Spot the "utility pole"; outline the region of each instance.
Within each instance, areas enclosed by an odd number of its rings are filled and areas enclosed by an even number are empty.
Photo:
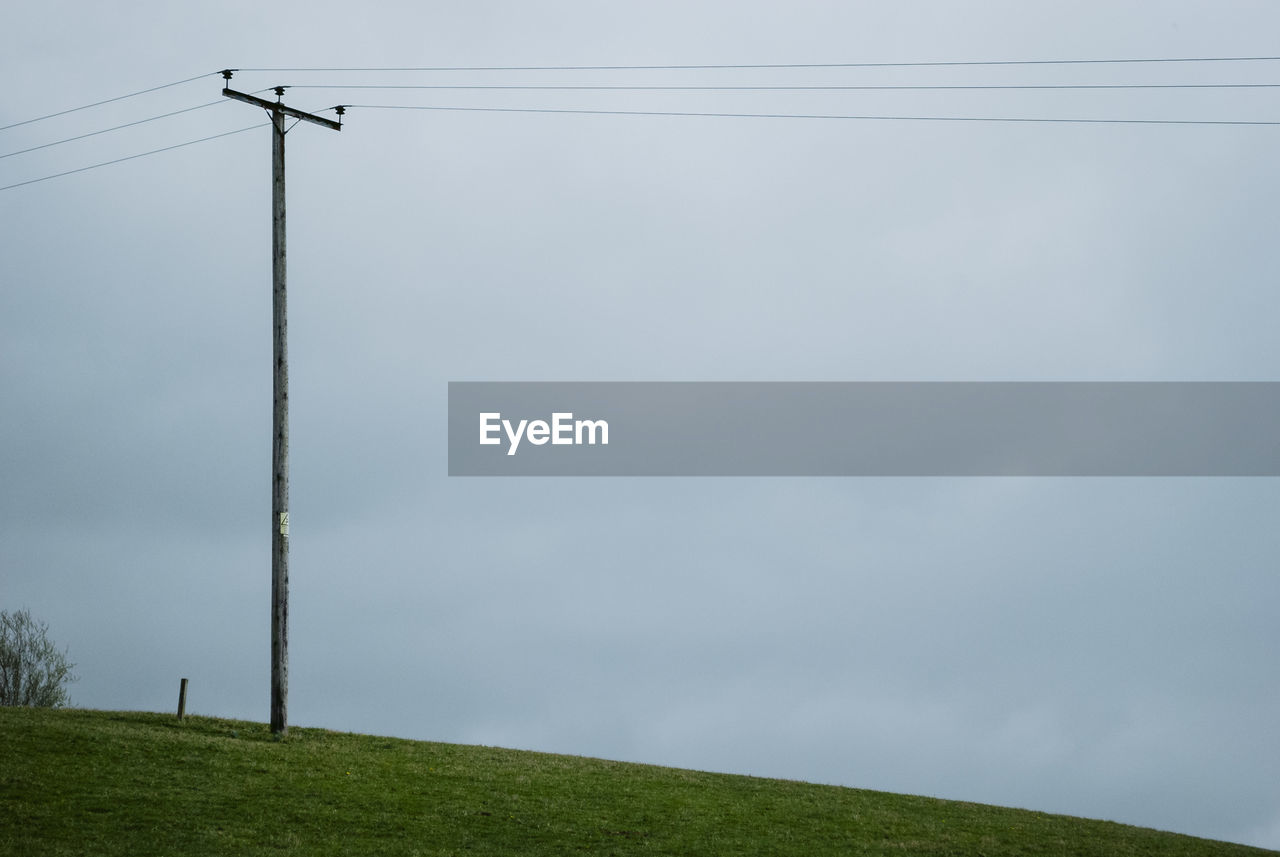
[[[282,102],[285,86],[273,88],[278,99],[274,102],[229,89],[233,69],[222,71],[225,82],[223,95],[265,109],[272,117],[272,127],[273,375],[272,508],[271,698],[270,711],[270,729],[276,735],[287,736],[288,652],[288,540],[289,536],[288,383],[286,296],[286,259],[285,154],[286,117],[309,122],[340,131],[344,107],[337,107],[338,122],[285,106]]]

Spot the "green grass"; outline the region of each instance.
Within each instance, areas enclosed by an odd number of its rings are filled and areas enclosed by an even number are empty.
[[[851,789],[490,748],[419,742],[294,727],[285,741],[275,741],[264,724],[148,713],[0,708],[0,855],[444,855],[448,854],[785,855],[1245,855],[1271,852],[1117,824],[980,805]]]

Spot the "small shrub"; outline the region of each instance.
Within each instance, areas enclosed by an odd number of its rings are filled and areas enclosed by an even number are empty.
[[[33,619],[28,611],[0,611],[0,706],[60,707],[68,703],[69,695],[65,685],[77,678],[70,672],[75,665],[67,660],[65,651],[59,651],[49,638],[47,624]]]

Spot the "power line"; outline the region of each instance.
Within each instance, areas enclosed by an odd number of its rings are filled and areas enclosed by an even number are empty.
[[[548,91],[862,91],[1040,90],[1215,89],[1280,88],[1280,83],[1221,83],[1217,84],[1071,84],[1049,85],[794,85],[722,86],[673,85],[379,85],[324,84],[296,85],[289,88],[302,89],[373,90],[449,90]],[[11,152],[0,154],[2,159],[92,137],[224,103],[219,100]],[[270,88],[255,91],[260,94]]]
[[[879,115],[576,109],[362,104],[347,106],[362,109],[508,113],[679,117],[802,119],[927,122],[1257,126],[1280,126],[1280,121],[1258,120],[1145,119]],[[523,90],[606,91],[631,90],[672,91],[950,90],[1244,89],[1280,87],[1269,83],[1222,84],[910,85],[863,86],[859,85],[665,86],[617,85],[545,86],[529,85],[299,85],[294,88],[319,89]],[[569,66],[301,69],[242,69],[246,71],[451,71],[758,68],[803,68],[1074,64],[1097,63],[1155,63],[1234,62],[1280,60],[1280,57],[1208,57],[1186,58],[889,63],[794,64],[646,66]],[[248,131],[271,123],[263,123],[0,187],[2,191],[136,159]],[[209,107],[220,102],[211,102],[0,155],[1,159]],[[218,72],[212,72],[0,127],[0,131],[198,80]]]
[[[241,133],[270,125],[269,122],[255,125],[157,149],[92,165],[0,187],[0,192],[23,186],[107,166],[164,152]]]
[[[40,145],[0,155],[0,159],[48,148],[65,143],[83,139],[143,124],[165,118],[201,109],[226,102],[220,100],[139,120]]]
[[[242,68],[243,72],[410,72],[473,71],[569,71],[592,70],[683,70],[750,69],[947,67],[976,66],[1082,65],[1089,64],[1193,63],[1280,61],[1279,56],[1253,56],[1246,57],[1142,58],[1041,60],[947,61],[906,62],[785,63],[753,64],[619,65],[507,66],[367,67],[296,67]]]
[[[1218,83],[1214,84],[1068,84],[1046,85],[731,85],[727,86],[675,85],[381,85],[377,84],[295,85],[290,88],[296,89],[379,90],[507,90],[556,91],[862,91],[937,91],[960,90],[1123,90],[1280,88],[1280,83]]]
[[[1106,64],[1259,62],[1280,60],[1280,56],[1243,56],[1239,57],[1193,57],[1029,60],[809,63],[708,64],[656,65],[468,66],[404,67],[268,67],[237,69],[246,72],[394,72],[640,70],[782,69],[819,68],[897,68],[920,67],[1010,66]],[[209,72],[202,74],[21,121],[0,127],[2,131],[192,82],[222,72]],[[1272,87],[1276,84],[1200,84],[1196,85],[1121,85],[1069,86],[895,87],[901,89],[975,89],[1162,88],[1227,88]],[[784,87],[716,87],[715,89],[763,89]],[[833,89],[837,87],[785,87],[791,89]],[[838,87],[851,89],[870,89],[874,87]],[[357,88],[332,86],[311,88]],[[694,87],[669,87],[673,89]],[[610,87],[620,89],[634,87]]]
[[[210,72],[197,76],[165,84],[68,109],[4,126],[0,126],[0,131],[28,124],[114,102],[157,91],[201,79],[217,72]]]
[[[1247,126],[1280,126],[1280,121],[1246,120],[1113,119],[1095,118],[980,117],[861,115],[718,112],[650,111],[529,108],[469,107],[395,105],[370,105],[352,104],[349,108],[372,109],[518,113],[687,117],[809,119],[880,121],[914,121],[959,122],[1087,124],[1194,125]]]

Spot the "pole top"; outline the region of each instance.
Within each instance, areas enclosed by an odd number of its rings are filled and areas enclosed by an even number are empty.
[[[336,121],[299,110],[286,106],[280,99],[274,102],[249,94],[237,91],[225,87],[222,91],[224,96],[245,102],[263,109],[274,115],[276,113],[321,125],[334,130],[341,130],[341,121]],[[274,87],[278,96],[282,96],[285,86]]]

